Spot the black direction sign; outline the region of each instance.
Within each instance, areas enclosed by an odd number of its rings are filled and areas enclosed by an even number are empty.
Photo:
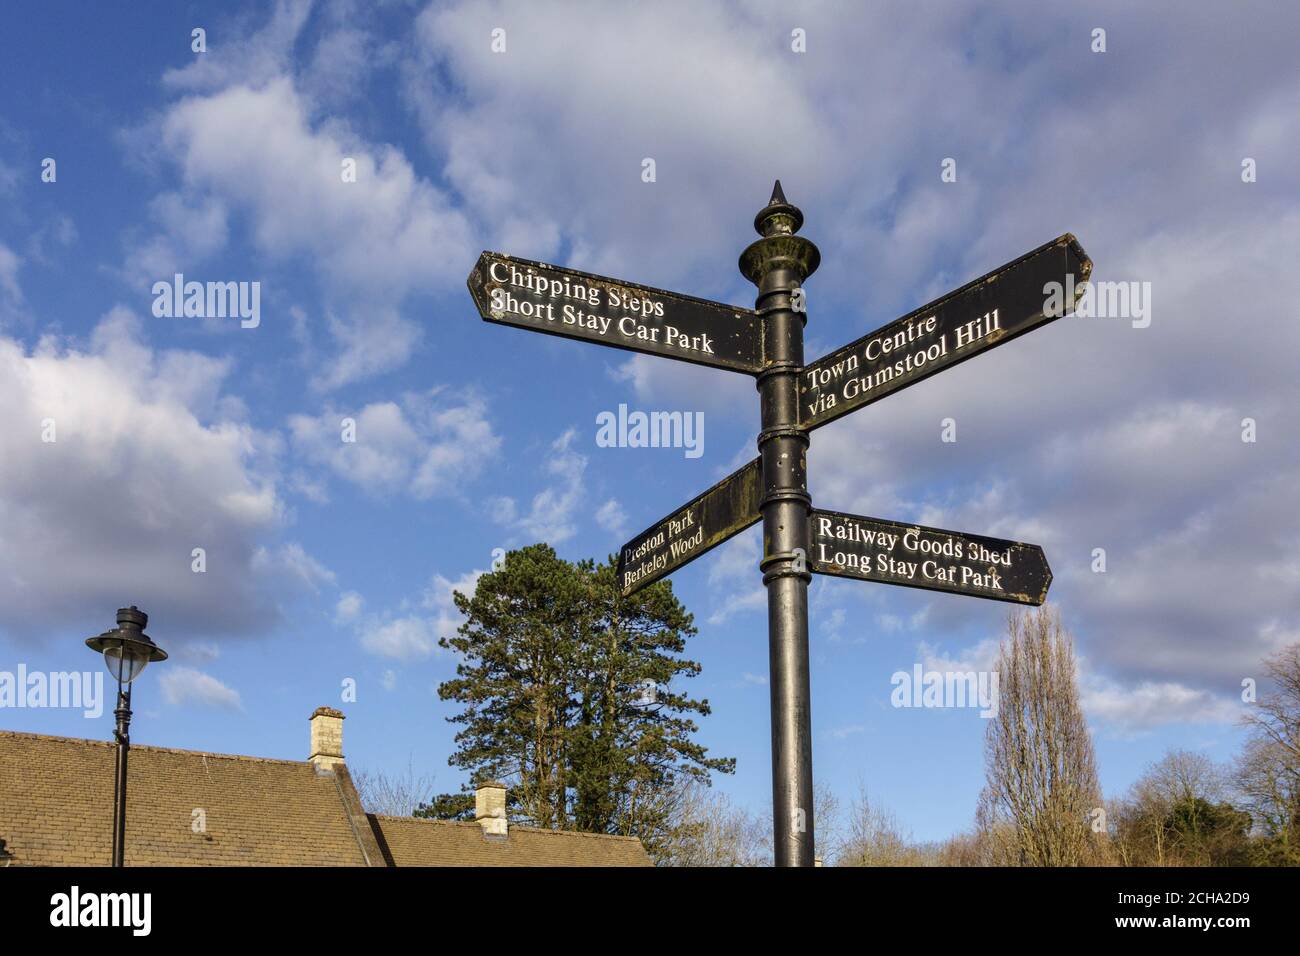
[[[623,546],[619,554],[618,579],[622,593],[626,596],[667,575],[756,523],[760,517],[761,476],[760,459],[756,458],[719,482],[683,507],[650,527]]]
[[[808,568],[818,573],[940,591],[1023,604],[1042,605],[1053,577],[1042,548],[1036,545],[814,509],[810,515],[811,548]]]
[[[761,337],[758,316],[754,311],[547,264],[484,251],[466,281],[482,319],[713,367],[755,374],[762,370]]]
[[[1071,290],[1081,291],[1093,265],[1074,236],[1068,233],[805,367],[800,376],[800,414],[803,427],[813,429],[1071,312],[1076,302],[1064,300]],[[1054,301],[1045,287],[1056,282],[1061,290]]]

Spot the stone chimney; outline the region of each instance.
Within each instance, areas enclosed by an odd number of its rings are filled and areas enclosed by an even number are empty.
[[[481,827],[485,837],[503,839],[508,838],[508,822],[506,812],[506,788],[504,784],[496,781],[487,781],[479,784],[476,789],[475,798],[475,818]]]
[[[337,709],[322,706],[317,708],[310,717],[310,749],[309,761],[319,770],[331,771],[335,765],[344,762],[342,746],[342,725],[345,715]]]

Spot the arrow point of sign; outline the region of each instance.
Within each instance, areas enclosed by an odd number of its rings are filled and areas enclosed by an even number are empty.
[[[1080,264],[1081,282],[1088,281],[1093,268],[1093,262],[1084,249],[1075,234],[1068,232],[1057,241],[1064,240],[1079,260]]]
[[[480,295],[486,279],[486,270],[490,255],[490,251],[484,250],[480,255],[467,277],[467,287],[476,306],[480,306],[480,312],[484,300]]]

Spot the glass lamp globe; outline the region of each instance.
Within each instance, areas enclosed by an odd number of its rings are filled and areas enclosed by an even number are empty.
[[[118,610],[117,619],[118,627],[86,640],[87,646],[103,655],[106,667],[111,675],[122,684],[129,684],[138,677],[149,663],[165,660],[168,655],[142,631],[148,620],[147,614],[133,607]]]

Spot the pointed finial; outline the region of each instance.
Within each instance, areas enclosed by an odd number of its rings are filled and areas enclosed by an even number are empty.
[[[770,201],[755,217],[754,226],[759,235],[766,237],[779,234],[790,235],[798,231],[803,223],[803,216],[800,210],[788,202],[785,196],[779,178],[775,181]]]

